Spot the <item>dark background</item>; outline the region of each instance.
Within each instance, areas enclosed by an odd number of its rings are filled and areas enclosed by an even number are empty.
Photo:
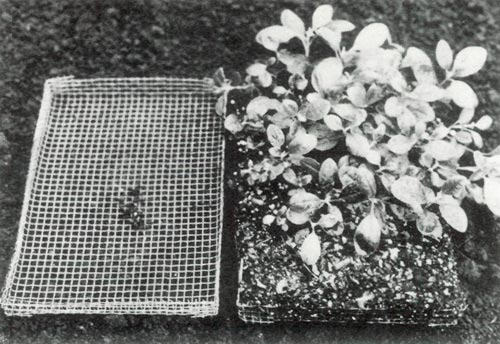
[[[14,247],[33,135],[41,99],[44,80],[51,77],[69,75],[77,77],[186,76],[201,78],[210,75],[218,66],[242,72],[255,59],[271,55],[254,41],[255,34],[264,27],[279,23],[279,14],[283,8],[294,9],[304,20],[309,20],[316,5],[332,1],[257,0],[251,1],[214,0],[210,1],[121,0],[1,0],[0,8],[0,279],[4,279]],[[237,320],[235,302],[237,265],[232,240],[233,226],[227,221],[224,236],[220,315],[212,319],[196,320],[155,316],[38,316],[31,318],[7,318],[0,312],[0,341],[26,343],[231,343],[369,343],[376,342],[395,343],[495,343],[500,341],[500,265],[500,237],[498,226],[482,208],[475,208],[472,224],[458,250],[461,279],[469,292],[469,307],[456,328],[442,329],[405,326],[352,326],[328,324],[296,324],[264,326],[246,325]],[[363,0],[337,0],[332,3],[336,9],[335,18],[351,20],[359,28],[371,22],[382,21],[390,27],[394,41],[407,47],[413,45],[422,48],[433,56],[435,45],[440,38],[445,38],[456,51],[468,45],[481,45],[489,50],[489,59],[484,69],[469,80],[479,95],[481,102],[477,116],[488,114],[498,120],[500,71],[500,4],[495,0],[418,0],[413,1]],[[498,145],[500,125],[497,121],[493,128],[486,133],[487,149]]]

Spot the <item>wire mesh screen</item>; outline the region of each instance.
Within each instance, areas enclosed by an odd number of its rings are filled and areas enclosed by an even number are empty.
[[[223,138],[221,120],[213,113],[214,99],[203,81],[192,79],[151,78],[77,80],[70,78],[58,78],[47,81],[36,131],[18,239],[2,297],[3,308],[8,315],[28,315],[42,313],[162,314],[204,316],[216,314],[218,309],[218,285],[222,207]]]

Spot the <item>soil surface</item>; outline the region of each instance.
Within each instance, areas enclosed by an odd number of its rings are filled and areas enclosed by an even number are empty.
[[[271,319],[293,321],[323,321],[348,322],[357,319],[361,322],[452,324],[464,308],[464,297],[461,285],[458,281],[453,243],[461,240],[450,240],[449,234],[454,230],[446,226],[441,240],[430,240],[420,234],[416,228],[399,220],[391,212],[387,215],[380,246],[370,256],[362,257],[355,253],[353,239],[355,230],[365,209],[355,208],[346,204],[337,204],[343,215],[344,223],[342,229],[326,229],[316,226],[314,230],[321,243],[321,254],[314,267],[307,265],[300,257],[299,248],[310,231],[309,226],[297,226],[287,221],[288,228],[286,232],[274,223],[270,225],[262,225],[262,217],[287,204],[289,186],[287,182],[278,178],[271,182],[250,186],[243,180],[237,184],[239,193],[242,197],[236,212],[236,222],[238,227],[237,244],[239,255],[242,259],[238,296],[239,304],[246,306],[239,314],[253,323]],[[322,187],[317,185],[307,185],[314,190]],[[258,201],[264,206],[255,206]],[[241,168],[248,165],[243,161]]]
[[[268,0],[210,0],[206,1],[128,0],[1,0],[0,5],[0,185],[0,279],[4,279],[14,247],[33,135],[41,99],[44,80],[57,76],[73,75],[79,77],[187,76],[200,78],[211,75],[218,66],[242,72],[254,59],[269,56],[268,52],[254,41],[255,34],[264,27],[278,23],[280,11],[285,7],[294,10],[304,18],[309,18],[317,5],[328,1]],[[38,316],[30,318],[8,318],[0,313],[0,343],[234,343],[423,343],[496,343],[500,341],[500,236],[498,226],[482,207],[470,208],[474,215],[466,236],[460,244],[459,265],[460,278],[469,293],[469,306],[457,327],[444,329],[407,326],[369,326],[318,324],[314,325],[281,324],[269,326],[246,325],[237,319],[235,306],[238,266],[234,244],[234,227],[231,212],[227,213],[223,247],[220,315],[213,319],[192,319],[155,316]],[[375,0],[336,0],[336,18],[349,19],[359,27],[378,20],[389,25],[395,42],[421,47],[431,54],[438,40],[444,37],[456,51],[468,45],[480,45],[488,49],[490,56],[485,68],[470,80],[482,101],[477,116],[489,114],[498,120],[488,133],[487,147],[499,144],[500,75],[500,6],[496,0],[407,0],[397,1]],[[232,204],[234,194],[227,193],[226,204]]]

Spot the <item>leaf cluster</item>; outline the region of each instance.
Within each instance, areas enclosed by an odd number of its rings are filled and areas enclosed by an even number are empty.
[[[311,233],[301,253],[304,262],[313,266],[319,258],[317,250],[319,237],[315,236],[315,228],[343,230],[343,217],[338,205],[338,196],[354,189],[363,195],[352,199],[352,207],[362,206],[364,213],[353,238],[357,254],[366,255],[376,250],[386,230],[385,223],[388,213],[405,222],[414,222],[419,231],[427,238],[439,239],[448,226],[459,232],[467,231],[468,219],[461,203],[465,197],[487,206],[496,216],[500,215],[500,147],[488,153],[481,152],[483,145],[482,133],[490,128],[493,119],[485,115],[474,121],[479,97],[463,79],[479,71],[487,61],[487,52],[483,47],[469,46],[455,53],[444,39],[437,43],[433,58],[421,49],[414,47],[405,48],[393,42],[388,27],[381,23],[370,24],[359,31],[349,48],[342,44],[342,35],[356,28],[351,22],[334,18],[334,9],[326,4],[315,9],[309,29],[293,11],[284,10],[281,15],[281,25],[274,25],[259,31],[256,41],[276,55],[272,58],[249,65],[244,81],[227,79],[222,70],[218,70],[212,82],[220,97],[216,111],[225,117],[225,127],[238,138],[248,151],[260,151],[260,159],[249,159],[247,167],[239,172],[250,184],[263,183],[279,178],[287,182],[290,196],[287,209],[279,217],[269,213],[264,219],[265,225],[277,224],[287,230],[287,221],[296,225],[310,224]],[[228,93],[236,91],[250,95],[251,101],[229,107]],[[331,53],[326,57],[315,57],[313,47],[320,44]]]

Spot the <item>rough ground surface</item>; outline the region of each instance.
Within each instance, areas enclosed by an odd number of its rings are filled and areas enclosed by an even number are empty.
[[[45,78],[72,74],[76,77],[125,76],[185,76],[202,77],[210,74],[218,66],[241,71],[251,61],[268,53],[254,42],[254,34],[265,26],[277,23],[281,9],[290,8],[307,18],[319,1],[303,3],[298,0],[211,1],[123,0],[2,0],[0,4],[0,182],[0,277],[3,281],[14,245],[32,138]],[[470,306],[457,328],[447,329],[380,326],[363,327],[326,325],[297,326],[293,325],[253,326],[241,324],[235,315],[236,262],[231,238],[233,227],[228,224],[225,234],[220,317],[208,320],[170,319],[165,317],[85,316],[40,316],[29,319],[10,318],[0,315],[0,342],[18,343],[195,343],[202,342],[225,343],[235,342],[264,343],[370,343],[374,342],[435,343],[495,343],[500,341],[500,266],[500,237],[498,228],[482,209],[472,209],[477,215],[461,247],[461,276],[469,291]],[[395,41],[407,46],[416,45],[431,52],[439,38],[446,38],[456,50],[467,45],[482,45],[490,51],[490,57],[486,67],[471,80],[483,103],[478,112],[498,117],[500,102],[500,6],[496,0],[422,0],[416,1],[356,0],[336,0],[337,17],[349,19],[359,26],[380,20],[390,26]],[[490,147],[498,144],[500,126],[499,121],[490,132],[488,143]]]

